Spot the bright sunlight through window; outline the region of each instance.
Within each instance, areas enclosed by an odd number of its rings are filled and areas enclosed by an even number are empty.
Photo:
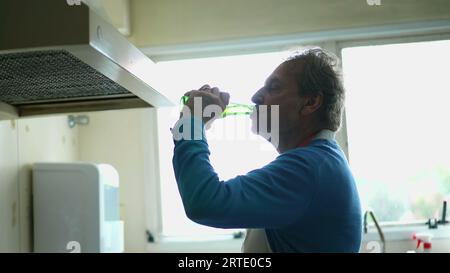
[[[287,53],[268,53],[260,54],[163,62],[157,64],[172,86],[166,86],[165,90],[170,91],[167,95],[173,102],[178,102],[183,94],[188,91],[199,88],[205,84],[218,87],[221,91],[225,91],[231,94],[230,102],[251,104],[251,97],[263,84],[265,80],[282,61]],[[216,121],[207,133],[208,142],[211,152],[210,160],[221,180],[226,180],[261,167],[276,158],[278,152],[261,138],[252,134],[250,130],[250,119],[246,116],[231,116]],[[186,217],[176,183],[172,168],[173,142],[169,128],[173,127],[179,116],[179,106],[171,108],[163,108],[158,110],[161,190],[162,230],[163,235],[172,237],[208,239],[229,236],[237,230],[218,229],[202,226],[191,221]]]
[[[450,84],[448,72],[450,68],[450,41],[425,42],[346,48],[342,51],[344,79],[347,92],[346,109],[349,146],[349,160],[356,179],[364,209],[371,208],[381,221],[396,221],[409,222],[437,217],[444,199],[448,199],[450,194],[450,129],[449,125],[450,111]]]

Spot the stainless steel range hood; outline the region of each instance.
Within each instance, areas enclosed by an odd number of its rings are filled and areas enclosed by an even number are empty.
[[[71,5],[78,1],[56,0],[0,0],[0,111],[5,116],[16,117],[60,113],[144,107],[156,107],[173,105],[167,98],[158,92],[158,73],[153,62],[135,47],[112,26],[85,4]]]

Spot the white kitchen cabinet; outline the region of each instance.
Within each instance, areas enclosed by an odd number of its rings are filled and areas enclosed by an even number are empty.
[[[0,232],[0,252],[15,252],[19,251],[20,242],[19,237],[19,202],[18,179],[18,162],[17,139],[17,133],[16,122],[14,121],[4,120],[6,121],[0,121]]]

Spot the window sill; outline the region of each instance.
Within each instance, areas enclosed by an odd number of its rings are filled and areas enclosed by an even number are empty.
[[[240,253],[242,244],[244,239],[243,238],[237,239],[232,239],[229,235],[227,239],[218,238],[214,239],[189,239],[171,238],[167,238],[161,239],[156,242],[147,244],[147,248],[148,252],[155,253],[193,253],[200,252],[207,253],[205,252],[218,253]]]
[[[424,232],[433,234],[433,239],[446,239],[450,238],[450,223],[444,226],[440,226],[436,229],[429,229],[427,225],[423,224],[416,223],[418,224],[385,224],[380,226],[382,230],[386,241],[393,241],[412,240],[412,234],[416,233]],[[363,244],[371,241],[376,241],[380,240],[377,230],[374,226],[369,226],[368,233],[363,235]]]

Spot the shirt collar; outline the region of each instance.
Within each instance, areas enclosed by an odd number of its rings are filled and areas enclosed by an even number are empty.
[[[317,134],[316,135],[313,139],[313,140],[317,139],[334,140],[335,138],[336,132],[332,131],[328,129],[323,129]]]

